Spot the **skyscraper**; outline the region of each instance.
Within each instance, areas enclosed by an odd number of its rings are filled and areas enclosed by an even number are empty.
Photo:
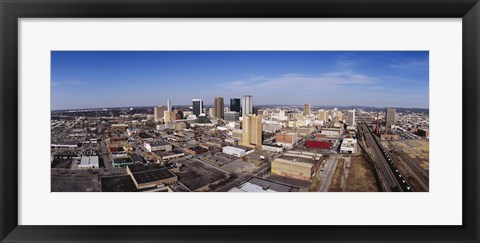
[[[311,110],[310,105],[309,103],[305,103],[304,106],[304,115],[309,116],[311,114]]]
[[[164,115],[164,111],[167,111],[167,106],[161,106],[157,107],[154,107],[154,120],[157,121],[161,121],[163,119]]]
[[[238,98],[231,98],[230,101],[230,111],[232,111],[241,112],[241,108],[240,99]]]
[[[328,119],[328,115],[327,111],[326,111],[322,109],[318,111],[318,120],[323,121],[327,121]]]
[[[169,99],[167,101],[167,111],[171,112],[172,110],[171,103]]]
[[[392,125],[395,125],[395,121],[396,109],[392,108],[387,108],[386,111],[386,129],[390,129]]]
[[[193,104],[193,114],[197,116],[198,117],[202,112],[203,114],[203,101],[200,99],[194,99],[192,100]]]
[[[242,145],[249,147],[252,147],[261,148],[262,144],[262,128],[263,130],[262,121],[262,116],[253,115],[243,116],[242,129]]]
[[[242,116],[246,116],[250,114],[252,114],[253,110],[253,99],[251,95],[245,95],[243,96],[242,105]]]
[[[337,111],[337,116],[339,121],[343,121],[343,113],[341,111]]]
[[[214,104],[214,116],[218,118],[223,118],[224,116],[224,98],[222,97],[215,97]]]
[[[173,123],[176,119],[176,113],[172,111],[164,111],[164,119],[165,123]]]
[[[354,126],[355,124],[355,109],[351,110],[349,110],[348,113],[348,125],[350,126]]]
[[[227,112],[225,112],[224,115],[225,116],[224,119],[226,122],[232,122],[239,121],[239,112],[231,111]]]

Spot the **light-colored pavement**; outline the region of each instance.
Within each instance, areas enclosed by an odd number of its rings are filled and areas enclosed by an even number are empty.
[[[323,177],[322,176],[323,182],[319,191],[323,192],[327,192],[330,186],[335,169],[337,165],[338,159],[338,154],[332,154],[330,160],[325,163],[327,163],[323,173]],[[321,176],[322,174],[322,173],[320,174]]]

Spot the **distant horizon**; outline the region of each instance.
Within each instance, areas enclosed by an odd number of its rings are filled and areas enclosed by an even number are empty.
[[[379,109],[393,108],[397,109],[420,109],[429,110],[429,108],[413,107],[386,106],[380,107],[375,106],[357,105],[319,105],[309,104],[313,107],[328,107],[337,108],[352,107],[356,107],[363,108],[363,107]],[[128,106],[122,106],[100,107],[91,107],[77,108],[55,109],[51,109],[51,111],[77,110],[81,110],[104,109],[110,109],[133,108],[140,108],[166,106],[166,103],[162,105],[150,105]],[[259,106],[294,106],[303,107],[305,104],[298,105],[276,104],[261,104],[259,105],[254,105],[254,107]],[[191,107],[193,104],[185,105],[176,105],[172,104],[172,107],[180,106],[181,107]],[[223,107],[230,107],[229,103],[225,103]],[[205,104],[204,102],[204,106],[213,106],[213,104]]]
[[[224,97],[226,106],[231,98],[241,98],[245,95],[252,95],[254,105],[280,104],[300,101],[304,103],[316,104],[329,103],[342,107],[358,104],[367,107],[401,107],[429,109],[429,51],[424,51],[51,51],[51,110],[86,109],[95,109],[82,107],[137,107],[166,105],[166,100],[170,99],[172,104],[190,102],[194,98],[201,98],[206,106],[212,104],[215,96]]]

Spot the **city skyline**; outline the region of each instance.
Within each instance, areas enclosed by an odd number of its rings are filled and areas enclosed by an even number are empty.
[[[312,106],[360,106],[383,107],[428,108],[428,67],[428,51],[375,51],[371,52],[347,51],[173,51],[52,51],[51,110],[101,108],[101,107],[156,106],[165,105],[168,98],[172,105],[191,105],[192,98],[201,98],[206,106],[213,105],[214,97],[235,98],[241,98],[245,95],[252,95],[254,105],[302,105],[309,102]]]

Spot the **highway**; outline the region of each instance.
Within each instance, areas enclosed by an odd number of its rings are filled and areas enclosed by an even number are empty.
[[[410,185],[409,185],[396,167],[394,163],[385,152],[383,148],[377,139],[372,132],[368,127],[366,123],[362,123],[359,127],[359,131],[362,136],[367,144],[367,149],[373,161],[380,181],[384,192],[400,192],[404,191],[409,192],[413,191]]]

